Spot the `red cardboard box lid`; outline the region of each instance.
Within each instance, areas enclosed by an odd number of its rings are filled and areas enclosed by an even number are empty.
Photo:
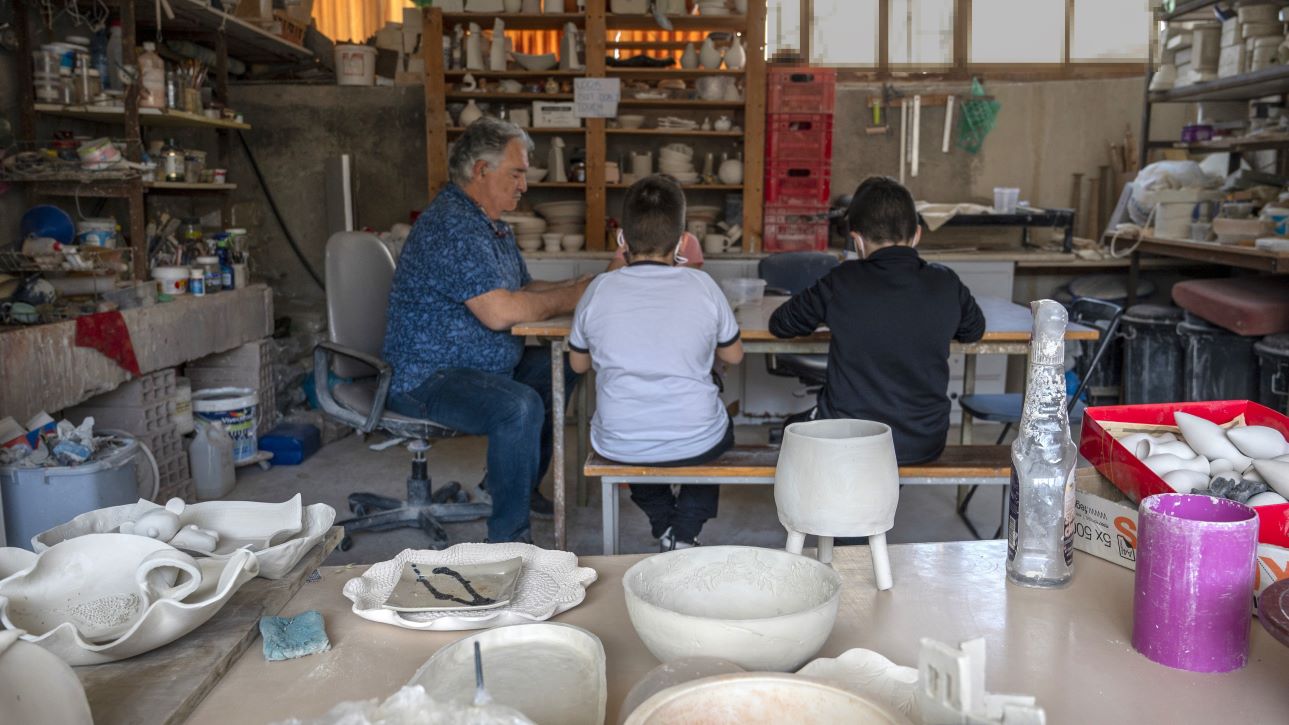
[[[1090,407],[1084,413],[1079,452],[1107,479],[1134,501],[1159,493],[1171,493],[1175,491],[1114,438],[1105,427],[1110,423],[1175,426],[1173,412],[1183,412],[1198,416],[1222,425],[1243,414],[1246,425],[1260,425],[1274,428],[1289,439],[1289,417],[1257,403],[1243,400]],[[1260,519],[1260,542],[1289,548],[1289,503],[1255,507]]]

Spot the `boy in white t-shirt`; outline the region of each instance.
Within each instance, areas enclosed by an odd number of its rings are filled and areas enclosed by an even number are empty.
[[[627,246],[628,266],[595,278],[577,305],[569,341],[571,366],[580,374],[594,367],[597,375],[597,409],[592,422],[591,445],[600,455],[618,462],[664,466],[697,465],[716,458],[733,445],[733,427],[711,373],[715,359],[734,365],[742,361],[743,349],[733,312],[717,284],[704,272],[674,265],[684,231],[685,197],[678,183],[659,176],[649,176],[633,184],[625,194],[619,243]],[[695,545],[704,522],[716,515],[719,489],[714,485],[682,486],[677,496],[667,484],[632,484],[632,499],[646,514],[663,551]]]

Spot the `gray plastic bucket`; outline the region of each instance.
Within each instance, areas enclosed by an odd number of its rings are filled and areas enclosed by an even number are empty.
[[[139,499],[137,468],[140,450],[138,442],[131,438],[111,454],[72,467],[36,467],[0,466],[0,498],[3,502],[4,528],[8,546],[30,549],[33,536],[89,511],[106,507],[133,503]]]

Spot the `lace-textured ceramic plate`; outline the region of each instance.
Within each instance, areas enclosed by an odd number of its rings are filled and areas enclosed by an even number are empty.
[[[585,588],[598,578],[594,569],[577,566],[577,556],[569,552],[546,550],[530,544],[512,543],[490,544],[462,543],[441,551],[406,549],[390,560],[372,565],[364,574],[347,582],[342,592],[353,602],[352,611],[365,619],[410,629],[447,631],[477,629],[523,623],[541,621],[580,604],[585,599]],[[398,612],[384,606],[399,581],[407,564],[439,566],[461,566],[500,562],[521,557],[523,565],[510,602],[502,607],[485,610],[443,610],[419,612]]]

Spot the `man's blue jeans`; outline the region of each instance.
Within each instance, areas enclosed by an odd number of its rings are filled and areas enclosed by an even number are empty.
[[[464,368],[440,369],[411,391],[390,395],[388,407],[399,414],[431,420],[462,433],[488,437],[487,486],[493,500],[493,510],[487,524],[488,538],[492,543],[530,539],[530,494],[537,488],[549,467],[552,453],[551,388],[550,349],[529,347],[511,376]],[[577,377],[565,363],[566,390],[570,390]]]

